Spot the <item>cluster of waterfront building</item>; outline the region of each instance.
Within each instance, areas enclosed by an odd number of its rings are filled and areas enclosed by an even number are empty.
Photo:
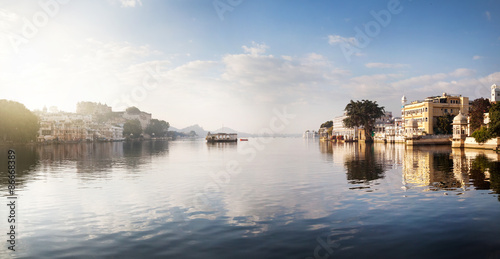
[[[481,147],[481,144],[475,143],[474,139],[470,137],[469,115],[470,107],[470,103],[469,98],[458,94],[450,94],[444,93],[441,95],[428,97],[423,100],[412,101],[408,103],[407,99],[404,95],[401,100],[401,117],[393,117],[392,112],[385,112],[384,116],[376,120],[375,124],[373,137],[375,142],[404,143],[412,145],[419,144],[451,144],[458,147]],[[325,139],[346,141],[344,142],[363,140],[364,136],[363,128],[348,128],[344,126],[343,121],[347,116],[345,115],[333,118],[333,128],[330,134],[327,128],[322,128],[318,131],[320,138]],[[436,135],[438,118],[447,115],[454,116],[453,124],[453,134],[447,135]],[[495,84],[491,88],[490,102],[495,102],[500,101],[500,87]],[[491,143],[486,143],[487,148],[497,149],[496,139]],[[488,121],[488,114],[485,114],[485,125]]]
[[[48,112],[46,107],[41,111],[34,112],[39,118],[40,126],[37,139],[38,142],[63,142],[102,141],[121,141],[125,139],[123,135],[123,126],[127,120],[131,120],[138,119],[143,130],[149,125],[152,117],[151,113],[141,112],[129,112],[127,111],[113,112],[111,107],[104,104],[89,102],[79,102],[77,105],[76,113],[62,112],[53,109]]]

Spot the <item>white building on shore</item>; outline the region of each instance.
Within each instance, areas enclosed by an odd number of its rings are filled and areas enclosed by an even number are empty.
[[[342,136],[344,140],[355,140],[357,135],[358,135],[358,129],[356,128],[348,128],[344,126],[343,120],[347,117],[345,112],[344,115],[335,117],[333,120],[333,125],[332,136]]]

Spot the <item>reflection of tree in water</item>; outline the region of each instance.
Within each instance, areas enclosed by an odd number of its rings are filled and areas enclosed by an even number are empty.
[[[379,179],[384,177],[384,173],[386,169],[383,163],[380,163],[376,158],[372,144],[367,144],[365,145],[361,145],[359,150],[352,155],[353,156],[346,157],[344,164],[346,168],[347,172],[347,180],[354,184],[360,181],[364,182]]]
[[[490,189],[490,183],[487,179],[485,174],[486,170],[489,170],[490,164],[487,157],[482,154],[480,154],[476,156],[471,165],[470,172],[470,177],[473,181],[473,184],[477,190],[486,190]]]
[[[122,143],[118,142],[96,142],[92,143],[57,144],[43,145],[37,146],[37,151],[40,156],[40,163],[44,166],[50,167],[56,164],[71,161],[76,163],[76,172],[83,176],[88,175],[90,176],[85,179],[91,179],[105,176],[111,169],[116,158],[122,156]]]
[[[494,162],[493,166],[490,169],[490,187],[495,193],[500,194],[500,163],[498,162]],[[500,195],[496,197],[498,198],[499,202],[500,200]]]
[[[168,153],[168,141],[150,141],[146,144],[148,144],[148,149],[150,154],[153,155],[162,155],[166,153]]]
[[[432,166],[434,170],[431,171],[430,180],[432,184],[436,187],[447,189],[449,188],[451,189],[463,187],[462,186],[461,182],[456,179],[453,170],[454,165],[449,153],[432,153],[433,161]]]
[[[162,155],[168,152],[168,141],[144,141],[142,142],[117,142],[65,144],[35,145],[17,145],[11,148],[16,151],[16,183],[17,187],[21,187],[30,176],[30,172],[35,170],[35,168],[50,168],[69,161],[75,164],[78,175],[88,179],[102,178],[107,176],[115,166],[125,165],[128,168],[134,168],[149,161],[151,156]],[[7,152],[10,147],[6,146],[0,146],[0,187],[5,189],[8,184],[7,171]]]
[[[168,141],[133,141],[129,142],[123,142],[123,155],[124,161],[127,167],[131,168],[135,168],[149,161],[151,156],[163,155],[168,153]]]
[[[473,180],[474,186],[478,189],[486,189],[484,190],[490,189],[494,191],[495,193],[500,194],[500,162],[495,161],[491,161],[484,155],[480,155],[482,154],[476,156],[472,163],[470,173]],[[485,172],[489,172],[489,182],[486,176]],[[498,200],[500,201],[500,196],[498,196]]]
[[[29,180],[31,172],[35,170],[38,164],[38,154],[36,150],[35,146],[27,145],[18,145],[11,148],[16,152],[16,188],[18,189],[25,184],[26,181]],[[5,146],[1,146],[0,149],[0,186],[2,190],[6,190],[8,185],[8,176],[7,172],[8,168],[8,151],[10,147]],[[7,195],[7,190],[3,193]]]

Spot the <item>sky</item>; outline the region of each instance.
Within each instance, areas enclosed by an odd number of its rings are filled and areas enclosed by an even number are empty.
[[[401,98],[404,94],[409,101],[445,93],[467,96],[472,100],[481,97],[488,98],[491,85],[500,83],[500,2],[496,0],[464,1],[391,0],[377,1],[275,0],[271,1],[251,0],[66,0],[14,1],[0,0],[0,98],[21,102],[30,110],[56,106],[60,111],[75,112],[77,101],[103,102],[119,112],[132,105],[177,128],[198,124],[207,130],[215,130],[223,126],[250,133],[296,133],[319,128],[320,124],[342,114],[349,100],[371,99],[400,117]]]

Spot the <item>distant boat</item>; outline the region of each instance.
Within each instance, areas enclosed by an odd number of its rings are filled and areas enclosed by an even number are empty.
[[[248,141],[248,139],[246,138],[240,138],[240,141]]]
[[[206,137],[207,143],[227,142],[237,142],[237,134],[235,133],[219,133],[211,134],[209,131]]]

